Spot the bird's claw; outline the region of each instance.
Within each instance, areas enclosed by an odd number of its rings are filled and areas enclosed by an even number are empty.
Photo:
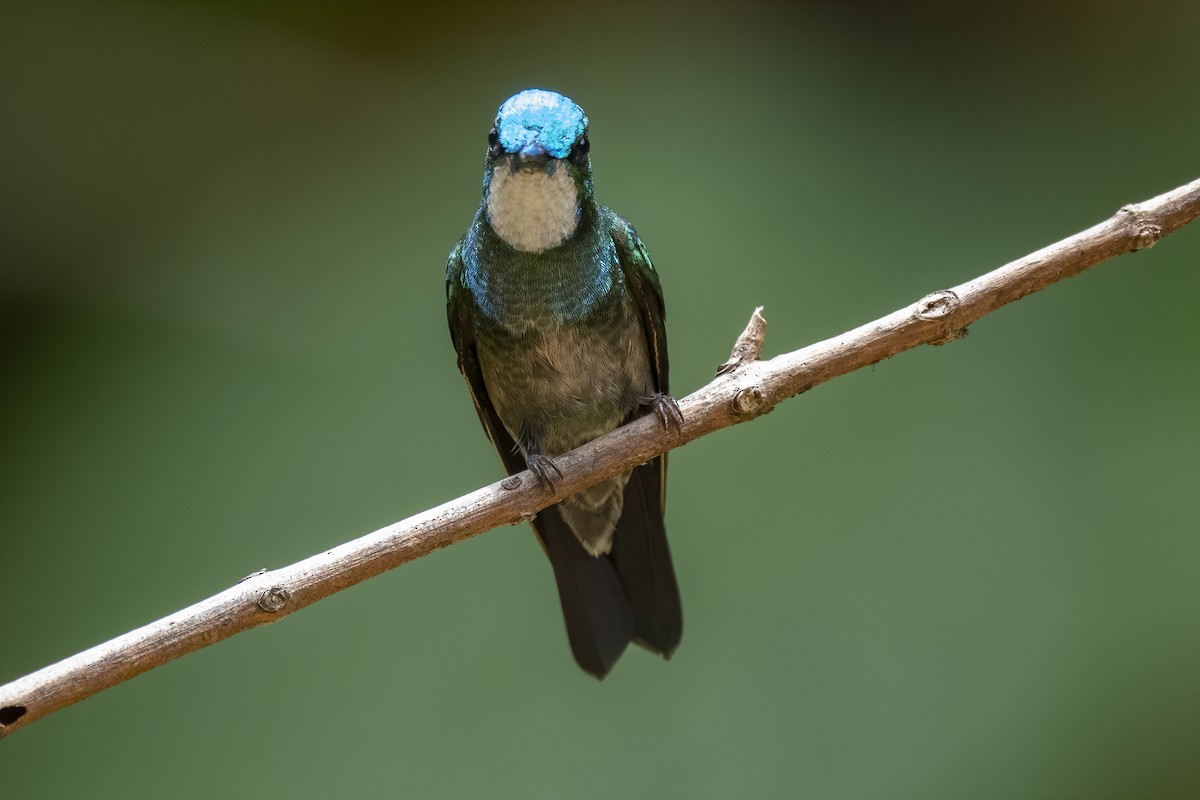
[[[669,395],[662,393],[658,393],[648,398],[647,405],[651,406],[656,414],[664,430],[673,430],[677,433],[682,432],[683,416],[677,401]]]
[[[527,466],[537,477],[547,490],[552,492],[556,489],[554,475],[559,479],[563,479],[563,473],[550,457],[539,454],[530,454],[526,460]]]

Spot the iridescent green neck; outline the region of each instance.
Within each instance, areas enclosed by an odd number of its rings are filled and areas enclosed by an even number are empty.
[[[607,223],[612,213],[590,201],[582,203],[579,222],[573,234],[559,246],[536,252],[521,252],[505,242],[488,220],[485,204],[481,206],[463,244],[464,278],[483,314],[490,321],[516,335],[538,328],[584,320],[623,283],[616,252]]]

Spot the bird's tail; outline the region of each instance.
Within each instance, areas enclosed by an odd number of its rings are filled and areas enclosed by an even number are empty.
[[[666,535],[662,506],[662,483],[664,471],[661,457],[634,469],[625,490],[624,505],[609,556],[619,576],[626,600],[633,616],[634,640],[641,646],[666,658],[671,656],[680,643],[683,625],[681,601]]]
[[[633,619],[620,579],[612,562],[605,556],[595,557],[587,553],[568,525],[563,520],[556,507],[552,506],[538,513],[533,524],[546,550],[553,568],[572,652],[580,667],[597,678],[604,679],[635,635]]]
[[[542,511],[534,519],[534,526],[545,547],[554,571],[569,641],[576,661],[585,671],[602,680],[632,641],[668,659],[676,649],[682,636],[682,610],[661,509],[662,465],[659,458],[634,469],[625,488],[624,501],[610,553],[594,556],[588,553],[555,505]]]

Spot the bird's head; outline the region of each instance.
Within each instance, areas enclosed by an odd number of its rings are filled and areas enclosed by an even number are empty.
[[[552,91],[529,89],[512,96],[502,104],[489,134],[483,186],[484,206],[491,226],[509,245],[520,251],[539,252],[561,244],[572,236],[577,228],[584,204],[592,199],[592,182],[587,133],[588,120],[583,110],[570,99]]]

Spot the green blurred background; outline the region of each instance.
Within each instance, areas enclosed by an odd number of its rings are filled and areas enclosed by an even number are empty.
[[[0,18],[3,85],[0,455],[0,681],[18,677],[221,590],[258,567],[284,565],[498,479],[500,467],[476,420],[444,326],[444,258],[477,206],[486,133],[499,102],[528,85],[565,91],[590,113],[598,198],[635,221],[664,279],[676,394],[703,386],[756,305],[766,303],[769,354],[823,339],[1064,237],[1200,174],[1200,12],[1196,3],[586,5],[536,2],[414,9],[380,3],[4,3]],[[918,350],[825,385],[752,424],[717,433],[673,454],[668,520],[688,618],[683,646],[669,665],[633,649],[602,685],[575,668],[565,641],[550,570],[527,526],[499,529],[342,593],[285,620],[186,657],[38,722],[0,743],[0,793],[5,797],[451,797],[1196,798],[1200,785],[1197,303],[1200,224],[985,318],[962,343]]]

